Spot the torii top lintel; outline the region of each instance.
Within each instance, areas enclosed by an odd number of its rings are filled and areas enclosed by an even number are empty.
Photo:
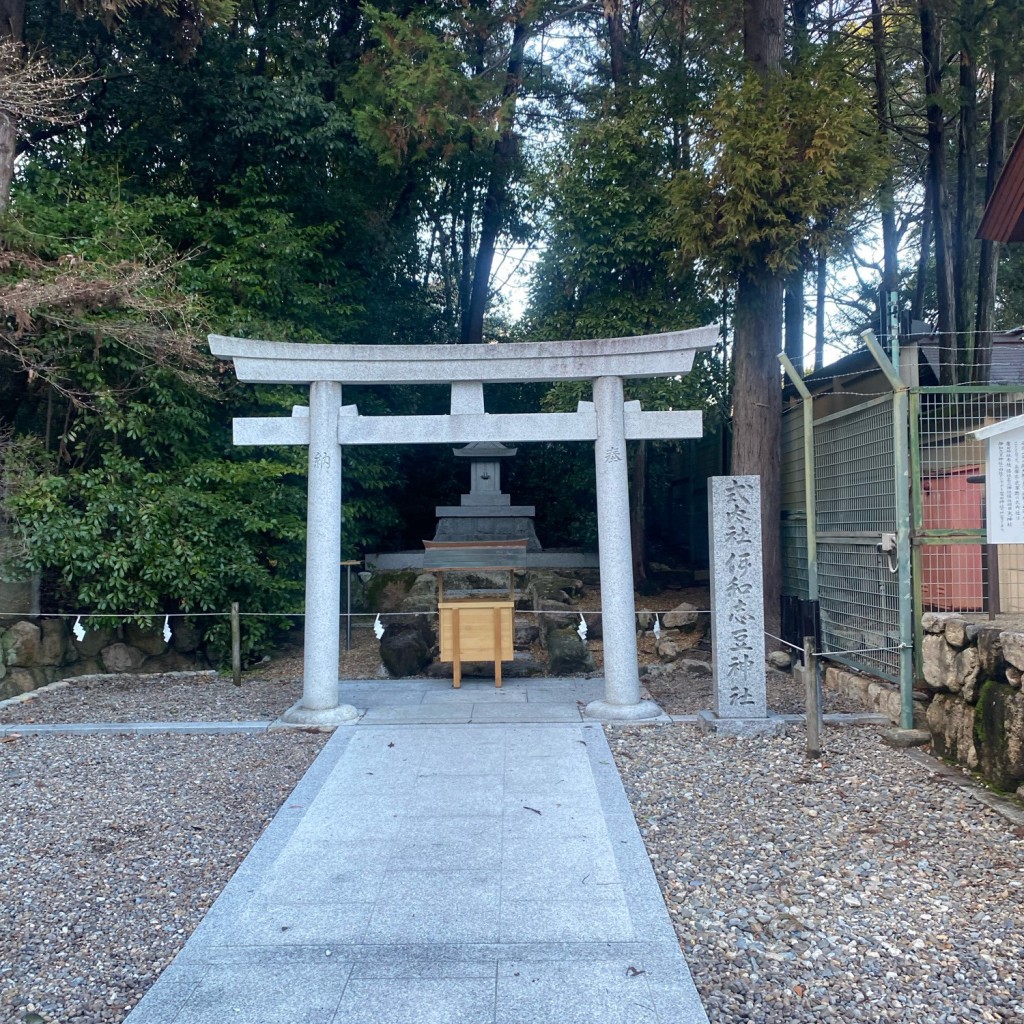
[[[689,330],[630,337],[593,340],[468,345],[342,345],[287,343],[209,335],[209,346],[214,357],[233,360],[239,382],[298,384],[327,380],[348,384],[395,384],[481,382],[488,383],[592,380],[602,377],[638,378],[672,376],[690,371],[696,351],[712,348],[720,336],[717,324]]]

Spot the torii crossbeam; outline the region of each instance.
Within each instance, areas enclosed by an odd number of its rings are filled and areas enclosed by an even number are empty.
[[[306,445],[309,450],[305,640],[303,698],[282,717],[295,725],[340,725],[357,719],[357,709],[338,703],[338,669],[340,650],[341,458],[344,445],[578,440],[595,442],[599,550],[605,666],[605,699],[588,704],[586,714],[599,719],[643,720],[662,713],[654,702],[640,700],[625,445],[626,440],[692,438],[702,436],[700,412],[647,412],[623,397],[623,379],[683,375],[690,371],[696,351],[712,348],[719,338],[716,324],[692,330],[626,338],[513,344],[384,346],[292,344],[210,335],[212,355],[233,361],[239,382],[310,384],[310,407],[295,407],[292,417],[234,419],[235,444]],[[450,383],[452,412],[446,416],[362,416],[355,406],[342,406],[343,384]],[[486,414],[482,384],[500,382],[551,382],[561,380],[592,380],[594,402],[581,402],[575,413]]]

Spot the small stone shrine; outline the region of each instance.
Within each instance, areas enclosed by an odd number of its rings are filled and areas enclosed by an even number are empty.
[[[460,506],[436,506],[435,513],[439,519],[434,542],[500,541],[527,540],[527,551],[542,551],[534,526],[535,506],[511,505],[511,497],[501,491],[501,460],[515,456],[517,449],[498,442],[477,442],[452,450],[456,458],[470,460],[471,485],[469,494],[462,494]]]
[[[714,710],[701,712],[700,725],[707,730],[730,735],[776,734],[785,730],[783,720],[768,713],[766,702],[760,484],[758,476],[731,476],[710,478],[709,519],[711,546],[711,598]]]

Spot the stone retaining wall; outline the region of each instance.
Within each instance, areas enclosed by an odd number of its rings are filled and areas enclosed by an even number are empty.
[[[1016,789],[1024,778],[1024,696],[1020,687],[1024,666],[1024,632],[1009,631],[995,625],[970,623],[957,614],[928,613],[923,616],[922,674],[931,698],[926,716],[935,752],[979,772],[996,786],[1005,790]]]
[[[163,640],[161,625],[145,631],[133,623],[127,623],[114,629],[91,629],[80,642],[71,634],[68,621],[62,618],[22,618],[15,621],[6,616],[0,624],[0,699],[6,699],[67,677],[91,674],[183,671],[210,667],[201,647],[201,632],[195,624],[186,619],[175,620],[170,644]]]

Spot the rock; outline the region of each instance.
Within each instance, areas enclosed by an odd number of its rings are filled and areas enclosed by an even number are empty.
[[[41,624],[41,636],[37,656],[37,661],[39,665],[58,666],[64,663],[68,653],[69,639],[69,630],[62,619],[44,619]]]
[[[171,649],[160,655],[151,658],[146,661],[146,672],[170,672],[189,671],[207,667],[206,659]]]
[[[36,664],[41,636],[41,629],[33,623],[21,619],[8,628],[0,637],[0,648],[6,665],[31,666]]]
[[[366,586],[366,599],[370,612],[392,613],[400,610],[403,603],[419,574],[407,570],[399,571],[376,571]]]
[[[526,647],[538,642],[540,635],[540,628],[535,620],[517,617],[515,622],[514,631],[514,647]]]
[[[583,613],[587,626],[587,632],[588,638],[596,640],[603,639],[603,619],[601,613],[597,612],[585,612]]]
[[[972,769],[978,767],[978,757],[974,741],[974,710],[953,695],[939,694],[932,699],[927,712],[927,724],[932,737],[933,749],[938,756],[958,762]]]
[[[565,604],[545,599],[539,602],[539,607],[535,605],[535,610],[543,613],[540,618],[540,624],[542,639],[545,643],[546,633],[551,629],[562,629],[571,625],[575,628],[578,624],[579,614],[576,610]]]
[[[1019,671],[1024,670],[1024,633],[1008,631],[999,633],[999,639],[1005,661]]]
[[[655,614],[652,612],[642,611],[636,613],[637,629],[642,632],[650,630],[653,626],[655,619]]]
[[[946,622],[944,633],[947,643],[957,648],[963,648],[967,642],[967,624],[966,620],[958,616],[949,618]]]
[[[979,675],[979,661],[977,649],[972,646],[959,651],[954,658],[954,671],[957,682],[956,688],[962,693],[963,699],[969,703],[974,703],[977,699]]]
[[[559,594],[563,594],[568,598],[578,597],[582,593],[583,581],[577,578],[566,577],[550,572],[539,572],[530,574],[527,589],[533,592],[537,599],[546,599],[559,600]]]
[[[792,655],[789,651],[783,650],[769,652],[767,659],[767,663],[772,667],[783,671],[791,668],[793,663]]]
[[[163,627],[163,622],[144,628],[131,621],[124,623],[123,630],[124,640],[129,645],[138,649],[148,656],[156,656],[162,654],[169,648],[162,635]]]
[[[1024,694],[1008,685],[987,679],[982,687],[973,716],[973,736],[976,744],[980,769],[987,779],[1002,790],[1014,790],[1024,777]]]
[[[1019,689],[1021,686],[1021,671],[1009,665],[1007,665],[1006,672],[1007,682],[1012,686]]]
[[[683,602],[662,616],[661,622],[664,628],[669,629],[677,628],[682,629],[692,629],[698,625],[701,617],[695,607],[689,603]]]
[[[431,662],[432,633],[429,642],[426,637],[429,627],[425,630],[419,623],[390,620],[379,643],[382,661],[389,674],[396,679],[419,674]],[[421,620],[425,626],[425,620]]]
[[[201,628],[195,620],[187,618],[171,619],[171,628],[172,632],[171,645],[174,650],[180,653],[187,653],[195,651],[200,647],[202,636]]]
[[[84,639],[80,641],[73,638],[71,642],[81,658],[88,659],[95,659],[103,649],[114,643],[118,639],[115,629],[105,628],[91,629],[87,627]]]
[[[922,670],[925,683],[930,689],[940,691],[954,691],[957,687],[957,678],[954,666],[955,653],[946,642],[943,636],[932,631],[923,637],[922,652]]]
[[[678,661],[678,667],[684,671],[698,678],[705,678],[712,676],[712,667],[710,663],[692,658],[685,658]]]
[[[548,665],[550,673],[557,676],[594,672],[594,665],[592,657],[586,645],[580,638],[575,628],[549,628],[546,633],[546,644],[548,655]]]
[[[0,682],[0,700],[4,700],[17,695],[31,691],[47,684],[55,680],[57,673],[53,668],[48,669],[40,667],[13,667],[8,669],[4,677]]]
[[[515,652],[515,660],[502,662],[502,679],[510,679],[540,677],[546,674],[546,667],[528,652]],[[493,662],[461,662],[461,671],[463,678],[493,678],[494,670]],[[449,663],[435,662],[427,668],[426,675],[431,678],[451,679],[453,675],[453,665]]]
[[[121,642],[117,642],[104,649],[101,653],[101,657],[105,670],[112,673],[133,672],[142,666],[146,659],[145,654],[138,649]]]
[[[418,613],[431,613],[437,611],[437,577],[431,573],[423,573],[416,577],[410,589],[401,603],[400,608],[401,612]]]
[[[924,614],[921,619],[921,627],[923,632],[927,634],[940,634],[943,632],[945,623],[945,613],[928,612]]]
[[[903,729],[897,728],[883,731],[881,735],[882,742],[893,748],[902,749],[930,744],[932,738],[930,732],[926,730],[914,729]]]
[[[1005,680],[1005,663],[1000,636],[1002,631],[998,627],[980,626],[977,635],[977,644],[980,672],[984,678],[1000,681]]]
[[[680,647],[672,637],[663,635],[656,642],[655,649],[658,656],[663,662],[673,662],[678,658],[681,652]]]

